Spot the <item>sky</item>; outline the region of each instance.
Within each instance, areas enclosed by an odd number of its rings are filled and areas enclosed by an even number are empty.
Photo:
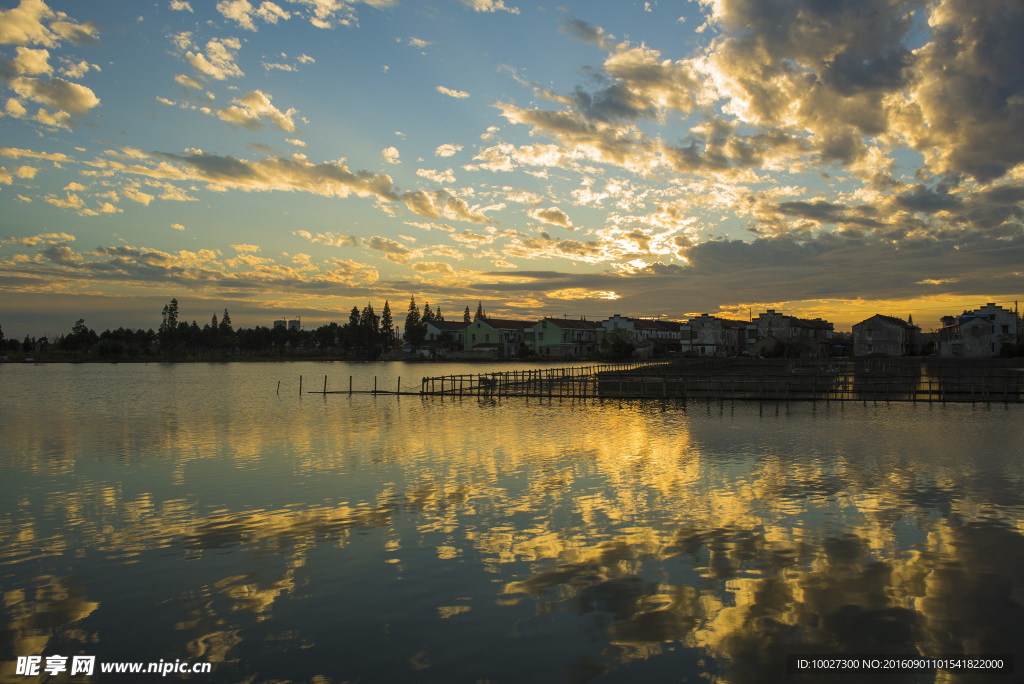
[[[7,337],[66,333],[79,317],[94,329],[159,326],[162,306],[177,297],[182,319],[203,324],[226,308],[236,326],[270,325],[277,318],[301,316],[305,328],[346,319],[353,305],[404,314],[411,296],[454,319],[481,302],[490,315],[514,318],[629,315],[682,319],[702,313],[745,319],[767,309],[833,321],[839,331],[876,313],[912,318],[925,330],[939,327],[939,317],[994,302],[1012,309],[1024,286],[1024,4],[989,0],[703,0],[687,2],[519,2],[512,0],[186,0],[75,2],[0,0],[0,325]]]

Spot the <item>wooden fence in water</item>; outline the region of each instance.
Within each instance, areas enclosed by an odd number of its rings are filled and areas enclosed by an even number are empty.
[[[996,364],[924,364],[919,361],[875,363],[851,360],[812,363],[791,361],[712,359],[679,363],[640,361],[622,364],[607,364],[423,377],[419,387],[402,387],[400,378],[395,391],[378,388],[375,377],[373,390],[353,390],[351,377],[348,390],[328,391],[326,375],[323,391],[309,390],[317,394],[346,394],[361,393],[453,397],[528,397],[570,399],[637,398],[691,400],[869,401],[1021,403],[1024,399],[1024,369]]]

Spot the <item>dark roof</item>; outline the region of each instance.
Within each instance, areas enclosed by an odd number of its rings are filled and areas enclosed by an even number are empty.
[[[575,319],[561,319],[550,317],[545,317],[545,320],[563,329],[571,329],[594,330],[601,327],[601,323],[595,321],[591,321]]]
[[[479,320],[496,329],[508,329],[524,331],[536,324],[536,321],[525,321],[510,319],[498,319],[488,317]]]
[[[854,325],[857,326],[862,325],[872,320],[877,320],[899,327],[910,329],[919,329],[919,326],[913,325],[899,318],[878,314],[877,314]]]
[[[462,321],[441,321],[433,320],[428,322],[440,331],[460,331],[466,328],[468,326]]]

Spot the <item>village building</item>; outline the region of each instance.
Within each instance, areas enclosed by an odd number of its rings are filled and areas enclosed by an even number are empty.
[[[907,321],[894,317],[877,314],[853,326],[853,356],[865,356],[873,354],[880,354],[897,357],[919,355],[922,347],[921,328],[913,324],[912,315]]]
[[[561,319],[546,317],[532,326],[533,351],[542,357],[561,358],[568,358],[594,355],[597,347],[598,332],[601,328],[600,322],[572,319]]]
[[[632,335],[636,348],[635,355],[641,357],[648,357],[656,355],[679,353],[682,349],[681,342],[683,335],[683,324],[679,322],[654,319],[627,317],[617,314],[602,321],[598,340],[605,334],[617,329],[625,329]]]
[[[681,341],[682,350],[697,356],[739,356],[745,347],[744,340],[747,322],[713,317],[705,313],[698,317],[691,319],[682,326]]]
[[[830,356],[832,351],[833,324],[820,318],[805,319],[780,313],[770,309],[745,326],[745,343],[747,354],[768,356],[779,355],[808,357]]]
[[[437,355],[444,356],[449,352],[464,349],[463,336],[466,325],[463,321],[442,321],[434,319],[425,322],[426,332],[424,344],[431,348]]]
[[[953,358],[957,357],[980,358],[999,356],[1004,345],[1012,346],[1017,344],[1020,327],[1020,322],[1017,313],[990,302],[977,310],[967,311],[957,317],[947,316],[942,318],[943,327],[939,331],[938,351],[941,357]]]
[[[463,337],[463,350],[469,352],[474,352],[496,358],[512,358],[518,356],[520,346],[532,347],[534,321],[524,321],[508,319],[479,318],[464,328]]]

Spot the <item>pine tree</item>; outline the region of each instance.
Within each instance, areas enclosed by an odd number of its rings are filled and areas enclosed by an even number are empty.
[[[476,312],[474,316],[474,320],[486,319],[486,315],[482,306],[482,302],[478,300],[478,306]]]
[[[395,330],[391,311],[389,306],[389,302],[386,300],[381,316],[380,329],[382,340],[382,345],[385,351],[389,351],[393,347],[395,338]]]
[[[426,334],[426,325],[422,322],[419,310],[415,302],[415,298],[411,297],[410,303],[404,329],[406,341],[414,347],[420,346],[425,338]]]
[[[167,350],[173,349],[177,340],[178,324],[178,302],[175,297],[168,306],[166,304],[162,311],[162,321],[158,333],[161,347]]]
[[[230,335],[234,332],[230,317],[229,318],[228,310],[224,309],[223,317],[220,322],[219,328],[220,332]]]
[[[443,322],[445,320],[443,315],[439,306],[438,307],[434,313],[434,320],[437,321]]]
[[[361,313],[359,321],[360,336],[365,354],[373,358],[377,357],[380,344],[380,319],[376,315],[371,304],[368,303]]]
[[[434,314],[430,307],[429,302],[426,302],[424,306],[423,312],[421,320],[423,323],[432,322],[435,318]]]
[[[464,311],[463,322],[468,325],[472,322],[469,306],[467,305]]]

